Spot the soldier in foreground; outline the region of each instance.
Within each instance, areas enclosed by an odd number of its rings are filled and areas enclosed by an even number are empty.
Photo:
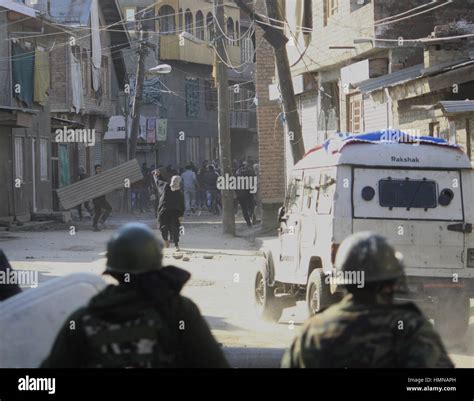
[[[114,234],[107,247],[107,268],[104,274],[110,274],[118,281],[120,285],[110,285],[90,300],[89,305],[78,310],[67,319],[57,337],[50,354],[40,367],[46,368],[224,368],[229,367],[223,353],[211,333],[197,306],[190,300],[178,294],[190,277],[189,273],[176,267],[161,265],[163,244],[155,236],[152,230],[141,224],[132,223],[124,226]]]
[[[345,280],[344,284],[349,294],[340,302],[330,307],[306,322],[301,333],[286,352],[282,361],[282,367],[294,368],[454,368],[439,336],[435,331],[432,325],[416,306],[410,302],[399,304],[394,303],[394,294],[398,286],[405,278],[401,255],[390,246],[383,237],[369,232],[362,232],[351,236],[342,243],[336,257],[336,268],[341,277],[347,277],[347,272],[363,272],[366,284],[360,288],[354,283]]]

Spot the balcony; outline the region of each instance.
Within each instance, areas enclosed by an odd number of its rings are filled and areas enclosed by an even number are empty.
[[[196,43],[190,40],[186,39],[181,40],[182,45],[180,45],[180,36],[176,34],[174,35],[160,35],[160,59],[165,61],[170,60],[182,61],[207,65],[213,65],[214,61],[214,49],[206,43]],[[232,65],[239,65],[241,60],[240,53],[240,48],[236,46],[227,45],[227,49]]]

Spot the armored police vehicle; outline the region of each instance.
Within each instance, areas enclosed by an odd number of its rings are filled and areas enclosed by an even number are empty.
[[[317,313],[339,299],[341,288],[337,286],[333,263],[339,244],[350,234],[360,231],[373,231],[385,236],[394,247],[403,254],[407,277],[408,291],[405,297],[412,299],[431,317],[442,334],[463,335],[469,323],[470,299],[474,291],[474,236],[472,229],[474,210],[471,163],[460,147],[432,137],[412,137],[398,131],[390,131],[388,139],[386,132],[357,135],[342,135],[309,152],[292,170],[284,206],[280,209],[279,218],[280,223],[278,239],[269,241],[264,250],[267,265],[257,272],[255,279],[255,300],[258,312],[266,319],[279,320],[283,309],[301,300],[305,300],[310,314]],[[363,281],[363,276],[352,279]]]

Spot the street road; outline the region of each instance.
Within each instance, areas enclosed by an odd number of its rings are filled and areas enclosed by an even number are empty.
[[[295,307],[286,309],[279,323],[262,322],[255,317],[252,304],[254,272],[264,261],[250,239],[254,232],[240,225],[239,238],[223,237],[220,222],[213,221],[206,215],[184,223],[185,230],[181,243],[182,251],[177,253],[170,249],[165,251],[164,263],[179,266],[192,273],[192,277],[182,293],[194,300],[209,323],[215,336],[224,348],[232,365],[238,367],[278,367],[281,356],[299,330],[306,317],[305,305],[301,302]],[[39,270],[39,283],[75,272],[87,272],[101,274],[105,266],[105,246],[113,231],[109,229],[98,233],[92,232],[88,226],[74,224],[77,230],[73,236],[68,229],[32,232],[0,232],[0,247],[4,249],[14,268]],[[471,326],[462,343],[448,349],[457,367],[474,367],[474,321],[471,317]],[[111,219],[112,229],[125,221],[117,219]],[[143,220],[156,229],[156,223],[151,219]]]

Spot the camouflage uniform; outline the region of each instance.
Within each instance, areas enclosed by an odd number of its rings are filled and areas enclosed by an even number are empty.
[[[450,368],[454,367],[439,337],[432,325],[414,304],[368,305],[354,303],[352,295],[347,295],[342,301],[310,319],[304,326],[302,332],[294,341],[283,357],[282,367],[289,368]]]
[[[295,368],[449,368],[454,367],[439,336],[430,322],[412,302],[394,303],[393,295],[396,288],[404,283],[405,279],[402,255],[394,250],[383,236],[369,232],[359,232],[347,238],[341,245],[336,256],[335,266],[338,273],[364,273],[364,285],[360,287],[350,280],[347,274],[341,283],[353,294],[347,295],[342,301],[310,319],[304,326],[302,331],[285,354],[282,361],[282,367]]]

